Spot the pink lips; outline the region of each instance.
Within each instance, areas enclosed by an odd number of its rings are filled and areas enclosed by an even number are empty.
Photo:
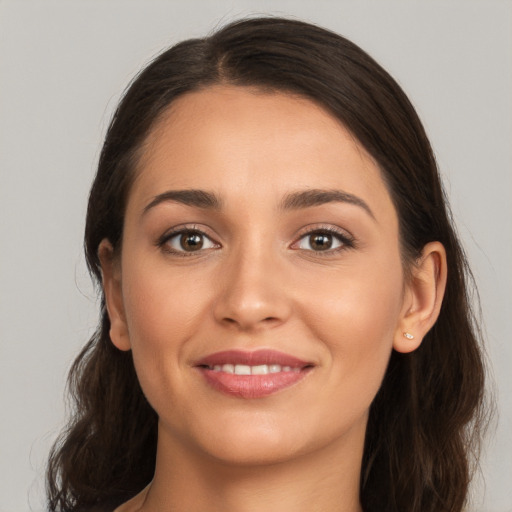
[[[249,352],[233,350],[214,353],[198,361],[195,366],[204,376],[207,382],[215,389],[226,394],[243,398],[261,398],[277,392],[294,384],[303,379],[313,366],[312,364],[287,354],[272,350],[263,349]]]

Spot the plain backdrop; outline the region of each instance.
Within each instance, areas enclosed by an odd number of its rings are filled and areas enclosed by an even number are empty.
[[[459,230],[465,244],[479,286],[489,354],[492,361],[499,411],[497,426],[487,442],[482,469],[485,484],[476,484],[474,510],[486,512],[512,512],[512,320],[512,171],[512,2],[505,0],[440,0],[274,1],[194,0],[180,1],[128,0],[0,1],[0,512],[44,511],[43,476],[47,451],[65,419],[64,391],[66,374],[71,362],[94,329],[97,319],[96,297],[85,268],[81,245],[88,189],[94,173],[102,138],[114,107],[126,85],[143,64],[165,47],[185,38],[202,35],[234,18],[259,13],[275,13],[312,21],[347,36],[374,56],[401,84],[419,111],[434,146]]]

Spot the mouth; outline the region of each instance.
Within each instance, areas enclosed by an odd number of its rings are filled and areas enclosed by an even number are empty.
[[[212,388],[227,395],[243,398],[261,398],[276,393],[297,383],[305,377],[313,368],[314,364],[284,353],[272,350],[260,350],[248,352],[234,350],[215,353],[200,360],[194,365]]]

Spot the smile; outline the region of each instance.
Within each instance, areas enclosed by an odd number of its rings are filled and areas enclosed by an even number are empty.
[[[270,395],[296,384],[308,374],[314,365],[284,353],[271,350],[260,350],[252,352],[234,351],[226,351],[212,354],[200,360],[195,366],[203,376],[208,385],[214,389],[228,395],[249,399],[260,398]]]
[[[282,366],[277,364],[265,365],[258,365],[252,366],[239,364],[235,365],[231,364],[226,364],[222,365],[216,365],[212,368],[208,366],[208,369],[218,372],[224,372],[239,375],[265,375],[270,373],[289,372],[293,371],[296,372],[300,372],[302,368],[298,367]]]

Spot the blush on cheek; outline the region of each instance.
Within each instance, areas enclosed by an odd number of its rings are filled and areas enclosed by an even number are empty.
[[[176,396],[180,395],[180,387],[179,370],[161,348],[150,343],[146,344],[138,340],[133,349],[133,356],[134,364],[138,380],[144,395],[150,405],[160,418],[161,416],[168,417],[178,408],[178,404]]]
[[[363,283],[357,282],[345,282],[345,286],[339,285],[339,292],[335,300],[330,299],[328,307],[317,307],[314,311],[310,310],[311,315],[309,325],[315,325],[315,336],[325,341],[325,345],[330,348],[330,358],[337,367],[335,373],[343,376],[344,386],[348,387],[354,395],[354,399],[366,397],[369,405],[380,386],[391,355],[397,316],[401,304],[400,297],[388,283],[369,280]],[[313,298],[310,304],[321,304],[320,296],[318,299]]]

